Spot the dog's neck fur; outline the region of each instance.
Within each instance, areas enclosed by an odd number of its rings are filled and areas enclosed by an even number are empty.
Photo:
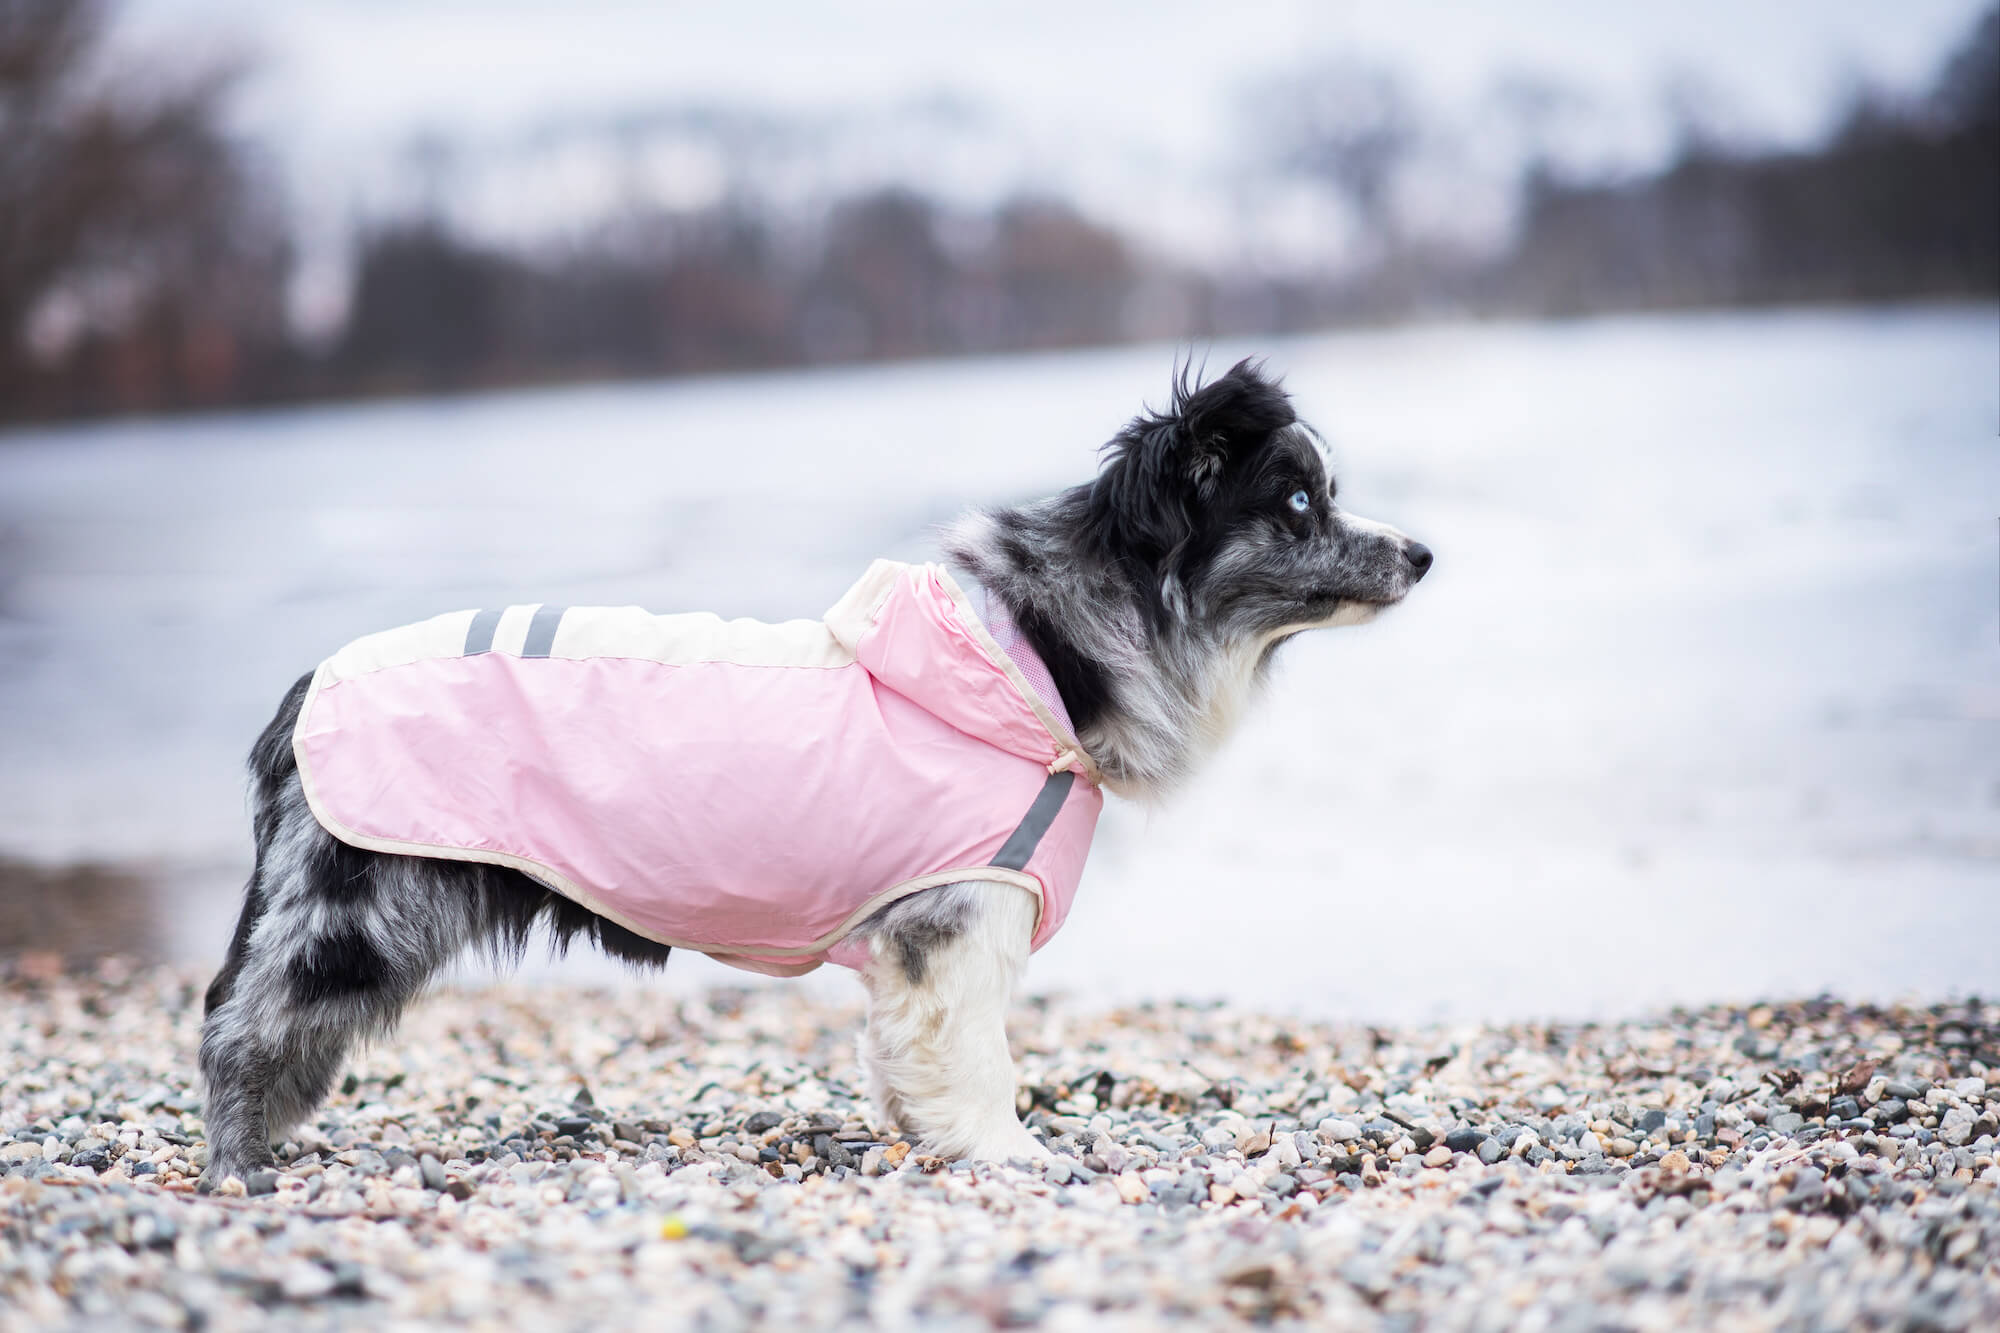
[[[1081,489],[1020,507],[968,515],[946,531],[942,545],[948,561],[1006,605],[1017,626],[1042,657],[1075,725],[1078,739],[1115,793],[1141,799],[1160,796],[1184,780],[1234,727],[1262,681],[1276,638],[1215,647],[1197,642],[1179,617],[1162,628],[1150,623],[1130,571],[1105,559],[1082,542]]]

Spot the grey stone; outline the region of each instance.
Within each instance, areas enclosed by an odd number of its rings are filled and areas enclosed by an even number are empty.
[[[1450,1131],[1445,1137],[1444,1144],[1451,1152],[1474,1152],[1489,1138],[1486,1134],[1476,1129],[1462,1127]]]
[[[251,1196],[269,1195],[276,1192],[279,1175],[275,1170],[266,1169],[252,1172],[243,1182],[247,1194]]]
[[[1498,1140],[1490,1136],[1481,1140],[1475,1151],[1478,1158],[1481,1162],[1491,1165],[1505,1155],[1506,1150]]]
[[[1975,1136],[1974,1129],[1975,1117],[1969,1109],[1962,1107],[1955,1107],[1946,1111],[1941,1119],[1938,1133],[1945,1143],[1955,1146],[1967,1145]]]
[[[1825,1191],[1825,1182],[1817,1172],[1808,1169],[1802,1172],[1789,1191],[1779,1202],[1780,1207],[1797,1210],[1812,1207],[1821,1199]]]
[[[847,1145],[833,1138],[830,1134],[823,1133],[814,1136],[812,1143],[814,1155],[824,1161],[830,1167],[852,1167],[857,1164],[857,1159]]]
[[[351,1151],[354,1160],[349,1164],[358,1173],[365,1176],[379,1176],[388,1174],[391,1169],[383,1154],[370,1149],[356,1149]]]
[[[1334,1143],[1345,1143],[1358,1141],[1362,1136],[1361,1128],[1353,1122],[1339,1117],[1327,1117],[1318,1122],[1317,1131],[1321,1136]]]
[[[1668,1116],[1664,1110],[1655,1109],[1644,1112],[1633,1127],[1643,1136],[1648,1136],[1661,1131],[1666,1127]]]
[[[446,1188],[447,1178],[442,1164],[436,1156],[426,1153],[419,1160],[420,1175],[425,1187],[433,1191],[442,1192]]]
[[[326,1267],[302,1258],[288,1263],[278,1276],[278,1284],[285,1299],[296,1302],[309,1302],[331,1294],[338,1285],[334,1276]]]
[[[1767,1127],[1773,1134],[1791,1136],[1805,1125],[1805,1117],[1795,1112],[1783,1112],[1769,1117]]]

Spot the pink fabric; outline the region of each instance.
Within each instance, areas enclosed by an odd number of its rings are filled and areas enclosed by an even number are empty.
[[[514,865],[639,933],[763,970],[803,970],[828,958],[852,966],[865,960],[855,946],[839,947],[844,932],[898,884],[947,871],[978,877],[1031,807],[1068,740],[1054,735],[967,627],[937,568],[905,567],[841,667],[749,666],[715,660],[675,666],[620,656],[434,656],[337,680],[323,670],[294,736],[313,811],[335,835],[358,845]],[[1025,869],[1041,887],[1042,909],[1032,947],[1046,943],[1068,914],[1103,797],[1080,773]]]
[[[1065,730],[1073,734],[1073,725],[1047,667],[1030,641],[1017,625],[1005,603],[991,596],[982,588],[974,588],[970,597],[973,607],[998,645],[1019,670],[1029,686]]]

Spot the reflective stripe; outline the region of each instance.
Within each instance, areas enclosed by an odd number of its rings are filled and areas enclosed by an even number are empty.
[[[521,655],[525,657],[548,657],[560,622],[568,608],[557,606],[542,605],[535,612],[528,629]]]
[[[1026,815],[991,862],[992,866],[1015,870],[1023,870],[1062,808],[1075,780],[1075,773],[1068,769],[1049,776]]]
[[[491,651],[494,635],[505,609],[504,608],[479,610],[475,615],[468,629],[461,655],[476,655]]]

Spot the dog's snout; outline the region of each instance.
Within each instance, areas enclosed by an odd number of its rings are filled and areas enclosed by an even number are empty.
[[[1430,549],[1420,542],[1410,541],[1403,552],[1413,571],[1413,581],[1420,581],[1427,573],[1433,562],[1433,555]]]

